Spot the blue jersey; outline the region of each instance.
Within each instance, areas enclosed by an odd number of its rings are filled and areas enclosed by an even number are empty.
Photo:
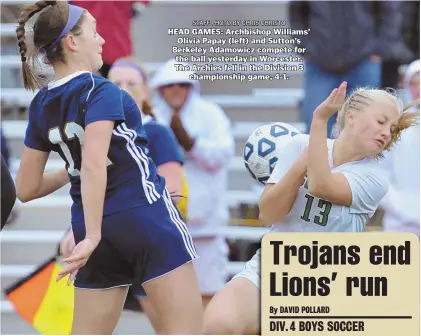
[[[172,131],[166,126],[161,124],[154,120],[146,121],[149,116],[144,117],[144,126],[148,140],[147,146],[149,155],[152,159],[157,167],[168,162],[178,162],[181,164],[184,164],[183,155],[176,139]]]
[[[137,105],[130,95],[106,79],[89,72],[78,72],[50,84],[40,90],[31,103],[29,109],[29,121],[25,139],[25,146],[38,150],[48,152],[52,151],[57,152],[65,162],[69,174],[71,185],[70,193],[73,200],[72,213],[72,221],[83,221],[80,172],[82,161],[82,151],[84,139],[84,129],[90,123],[102,120],[109,120],[116,121],[111,140],[108,157],[106,193],[104,203],[104,215],[155,202],[161,197],[165,184],[165,180],[157,175],[156,167],[151,159],[145,153],[147,139],[140,112]]]

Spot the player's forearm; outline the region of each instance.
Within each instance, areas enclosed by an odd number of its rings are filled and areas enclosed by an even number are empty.
[[[46,196],[56,191],[61,188],[68,183],[69,183],[69,179],[68,175],[67,170],[64,168],[58,171],[49,173],[44,173],[41,180],[40,184],[34,188],[30,188],[24,187],[23,189],[21,181],[17,180],[17,193],[18,197],[21,202],[27,202],[39,198]]]
[[[331,172],[328,159],[327,134],[327,121],[317,119],[313,119],[310,131],[310,137],[308,149],[308,165],[307,169],[308,185],[311,194],[317,197],[321,190],[330,186],[331,178]]]
[[[179,202],[180,196],[182,192],[182,169],[180,163],[176,162],[167,162],[157,167],[158,175],[165,177],[166,187],[172,197],[173,201],[177,204]]]
[[[81,192],[84,212],[86,232],[86,237],[96,238],[100,239],[101,235],[101,231],[103,212],[105,194],[107,179],[107,172],[105,160],[104,163],[93,164],[95,163],[89,163],[82,165],[81,172]]]
[[[42,184],[39,193],[38,197],[43,197],[52,193],[56,191],[61,188],[68,183],[69,183],[69,177],[66,169],[62,169],[60,170],[55,172],[49,173],[45,173],[43,176]]]
[[[296,162],[289,170],[285,176],[271,188],[264,192],[261,197],[259,203],[259,219],[262,225],[270,225],[280,221],[288,214],[292,207],[297,195],[299,189],[303,182],[306,173],[305,169],[300,162]]]

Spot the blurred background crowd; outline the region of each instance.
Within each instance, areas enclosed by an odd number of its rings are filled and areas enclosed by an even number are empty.
[[[288,123],[307,133],[313,111],[329,94],[332,89],[346,79],[350,90],[362,86],[397,89],[405,103],[419,98],[420,18],[420,1],[287,1],[205,2],[123,1],[70,1],[87,9],[98,21],[97,30],[106,42],[103,48],[104,65],[99,72],[130,92],[146,114],[169,127],[185,154],[183,166],[188,192],[185,214],[199,253],[203,256],[198,269],[204,299],[208,299],[233,275],[239,271],[259,246],[259,240],[265,230],[259,226],[257,202],[262,188],[253,181],[244,168],[242,152],[245,141],[254,129],[263,123],[279,121]],[[261,81],[191,81],[186,73],[174,72],[172,47],[177,45],[177,36],[167,34],[168,28],[191,28],[192,20],[286,20],[288,28],[311,29],[310,35],[302,37],[302,46],[306,48],[303,72],[288,72],[289,80]],[[55,253],[57,245],[70,225],[70,198],[66,187],[43,199],[23,204],[18,201],[1,238],[1,281],[3,290]],[[34,93],[23,91],[14,24],[19,14],[19,6],[28,1],[8,0],[1,3],[1,150],[12,172],[16,171],[23,148],[28,106]],[[392,186],[381,207],[366,230],[409,231],[419,235],[420,138],[418,126],[413,132],[403,135],[400,145],[384,159],[392,178]],[[1,334],[30,334],[34,331],[16,313],[2,292],[1,313]],[[146,319],[141,320],[138,315],[126,312],[117,331],[123,333],[151,333],[152,329]],[[172,110],[189,111],[177,126],[167,115]],[[52,154],[46,170],[62,168],[62,160]],[[199,140],[201,150],[192,153],[189,135]],[[331,132],[335,122],[333,118],[329,124]]]

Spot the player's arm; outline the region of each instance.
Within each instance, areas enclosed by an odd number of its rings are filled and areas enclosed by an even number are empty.
[[[171,130],[167,127],[163,125],[156,125],[159,134],[154,139],[154,147],[159,150],[154,155],[154,161],[157,167],[158,174],[164,177],[166,182],[166,187],[170,193],[174,202],[178,204],[182,190],[182,173],[183,155],[178,145],[177,140]]]
[[[298,191],[304,180],[306,174],[307,156],[307,150],[302,151],[301,146],[300,136],[296,136],[285,148],[279,155],[279,159],[266,185],[259,202],[259,219],[262,225],[270,225],[280,221],[290,212],[296,198]]]
[[[98,242],[101,238],[101,230],[105,195],[107,180],[107,157],[113,130],[116,122],[124,121],[124,114],[121,90],[116,86],[110,82],[101,82],[92,92],[88,98],[85,119],[85,139],[82,155],[81,174],[80,172],[81,184],[81,190],[85,221],[86,231],[86,237]]]
[[[31,103],[29,110],[30,120],[26,131],[24,143],[25,144],[16,180],[16,192],[18,199],[22,202],[27,202],[50,194],[58,190],[69,182],[69,178],[67,172],[64,168],[56,172],[44,173],[46,164],[51,150],[52,144],[48,143],[41,135],[41,133],[31,121],[31,118],[36,115],[33,112],[36,107],[35,103]]]
[[[85,142],[82,155],[81,176],[81,191],[85,218],[86,232],[87,237],[99,239],[101,236],[101,228],[104,202],[107,179],[107,156],[114,126],[114,122],[107,120],[94,121],[85,127]]]
[[[179,202],[181,193],[182,185],[182,168],[180,163],[175,161],[167,162],[158,166],[157,169],[159,175],[164,177],[166,182],[166,187],[171,195],[173,200],[176,204]]]
[[[339,205],[350,206],[352,203],[352,191],[347,179],[342,173],[332,173],[331,170],[328,159],[328,150],[326,134],[327,134],[327,120],[318,119],[314,117],[311,125],[310,134],[307,174],[308,178],[308,185],[310,193],[314,196],[331,202]]]
[[[33,149],[25,146],[21,160],[16,180],[16,192],[18,199],[22,202],[27,202],[39,198],[44,197],[56,191],[61,188],[69,182],[68,174],[65,168],[55,172],[44,173],[46,163],[49,157],[49,153]]]
[[[230,160],[233,156],[235,146],[232,134],[230,122],[222,110],[217,106],[212,106],[212,110],[206,111],[210,136],[205,138],[199,135],[195,138],[191,138],[191,144],[190,148],[184,148],[186,151],[186,155],[193,159],[195,162],[205,170],[210,171],[216,171],[228,165]],[[173,118],[172,128],[181,145],[184,147],[180,138],[182,138],[181,119],[179,123],[178,120]],[[176,125],[174,126],[174,120]]]

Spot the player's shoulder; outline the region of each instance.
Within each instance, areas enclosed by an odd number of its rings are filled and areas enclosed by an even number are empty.
[[[48,87],[46,86],[42,88],[35,94],[29,105],[29,117],[39,114],[43,109],[41,108],[43,107],[48,95]]]
[[[376,181],[377,184],[380,184],[386,188],[389,184],[389,180],[390,178],[388,170],[382,165],[381,159],[373,158],[367,158],[360,161],[356,162],[348,168],[351,172],[364,178],[368,180]]]
[[[144,123],[144,127],[146,132],[147,132],[148,136],[156,137],[169,135],[172,136],[172,130],[167,126],[155,120],[151,120]]]
[[[146,119],[144,122],[144,126],[150,129],[160,131],[165,131],[170,128],[168,127],[156,120],[152,119],[147,121]]]
[[[84,86],[84,88],[89,90],[91,93],[99,91],[105,91],[105,93],[121,92],[121,90],[117,85],[106,78],[103,77],[94,73],[87,73],[80,77],[80,80],[81,86]]]
[[[143,125],[147,133],[155,134],[158,133],[163,133],[167,131],[167,127],[157,121],[152,119],[153,120],[148,120],[144,117],[142,121],[143,121]]]

